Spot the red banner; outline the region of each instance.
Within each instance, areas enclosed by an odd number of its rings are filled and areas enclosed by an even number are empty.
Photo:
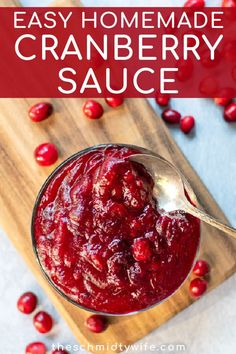
[[[236,9],[208,8],[201,10],[178,8],[11,8],[0,8],[0,97],[108,97],[117,94],[127,97],[155,97],[157,93],[169,94],[173,97],[234,97],[236,89]]]

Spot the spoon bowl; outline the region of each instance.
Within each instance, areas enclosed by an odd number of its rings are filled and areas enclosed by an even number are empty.
[[[135,162],[137,162],[145,166],[145,167],[152,177],[154,181],[154,186],[153,193],[155,198],[158,202],[158,207],[165,210],[167,212],[178,210],[185,210],[186,206],[185,188],[183,180],[180,174],[176,168],[169,162],[158,156],[147,154],[139,154],[137,155],[133,155],[128,158]]]
[[[166,160],[156,155],[145,153],[132,155],[127,158],[130,160],[141,164],[145,167],[152,177],[154,182],[154,187],[153,192],[159,208],[163,209],[167,212],[181,210],[188,213],[213,226],[227,233],[236,239],[236,229],[222,223],[213,217],[209,215],[200,209],[194,206],[195,204],[194,191],[191,192],[191,188],[186,188],[187,185],[186,180],[176,167]],[[188,200],[192,200],[192,203]]]

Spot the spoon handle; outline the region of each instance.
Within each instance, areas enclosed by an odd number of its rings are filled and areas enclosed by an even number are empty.
[[[185,211],[194,216],[207,223],[212,226],[213,226],[222,231],[230,235],[235,238],[236,238],[236,229],[233,228],[219,221],[215,218],[209,215],[203,211],[195,207],[190,204],[187,204],[186,207]]]

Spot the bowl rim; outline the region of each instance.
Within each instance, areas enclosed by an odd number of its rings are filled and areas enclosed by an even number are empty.
[[[44,194],[44,192],[50,183],[52,179],[56,176],[58,172],[62,169],[69,163],[79,157],[87,153],[95,150],[99,148],[116,147],[114,146],[133,148],[134,150],[141,151],[157,156],[163,160],[168,161],[164,158],[158,154],[146,148],[137,145],[118,143],[107,143],[105,144],[99,144],[88,147],[77,152],[73,154],[60,163],[49,175],[44,182],[41,187],[38,193],[34,204],[33,209],[31,220],[30,230],[31,236],[31,241],[34,253],[36,257],[37,262],[43,275],[53,289],[61,296],[70,303],[83,310],[99,315],[119,317],[134,315],[138,314],[142,312],[147,311],[159,305],[174,295],[185,282],[191,273],[194,266],[199,253],[200,246],[201,240],[201,221],[200,224],[200,232],[198,245],[194,259],[191,268],[186,276],[179,285],[173,292],[163,299],[147,307],[138,310],[125,313],[112,313],[100,311],[84,306],[72,299],[61,290],[52,280],[45,269],[41,261],[38,253],[36,239],[34,235],[34,222],[39,204]],[[194,202],[198,205],[197,198],[191,186],[185,176],[181,173],[184,183],[184,185],[188,193],[194,198]]]

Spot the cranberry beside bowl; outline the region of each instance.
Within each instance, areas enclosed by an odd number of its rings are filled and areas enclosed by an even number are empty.
[[[106,315],[122,315],[133,314],[151,308],[166,299],[178,289],[188,276],[194,264],[200,241],[200,220],[182,211],[168,213],[158,208],[158,201],[153,198],[153,179],[144,167],[127,159],[129,155],[145,152],[153,153],[138,146],[120,145],[100,145],[80,151],[61,164],[48,178],[42,187],[36,201],[32,218],[32,237],[33,247],[42,271],[51,285],[66,299],[85,310]],[[186,181],[187,194],[196,201],[196,197]]]

